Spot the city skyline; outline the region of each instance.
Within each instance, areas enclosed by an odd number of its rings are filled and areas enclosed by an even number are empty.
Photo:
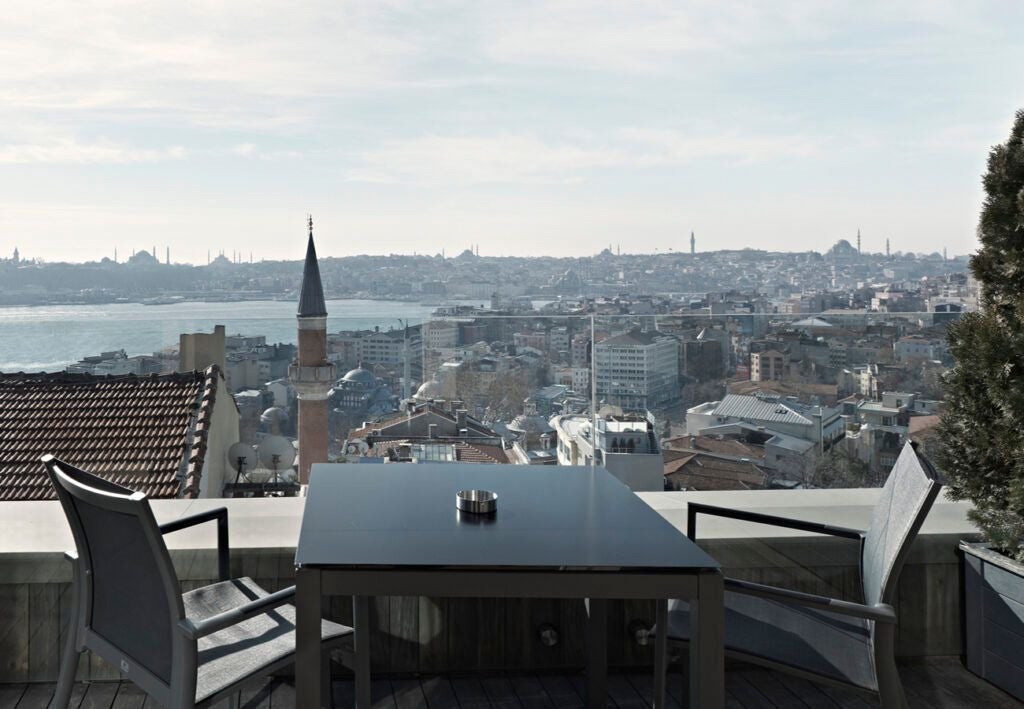
[[[894,251],[972,253],[988,148],[1003,139],[1024,92],[1001,79],[1001,68],[1013,65],[1024,7],[925,2],[816,8],[789,1],[758,9],[739,3],[617,4],[416,5],[394,4],[202,5],[138,13],[115,3],[84,9],[70,3],[10,10],[0,34],[7,71],[0,81],[0,190],[0,253],[71,262],[97,260],[120,249],[172,246],[172,260],[202,265],[208,249],[271,259],[299,259],[303,243],[298,220],[308,211],[317,216],[317,242],[324,255],[457,252],[475,243],[485,255],[589,255],[611,243],[627,253],[688,252],[690,230],[697,234],[697,251],[750,247],[779,251],[822,250],[862,229],[864,252]]]

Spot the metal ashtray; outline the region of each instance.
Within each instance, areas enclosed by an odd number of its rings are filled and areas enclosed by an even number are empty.
[[[483,490],[462,490],[457,493],[456,500],[456,506],[460,511],[478,514],[485,514],[495,512],[497,507],[497,494],[491,491]]]

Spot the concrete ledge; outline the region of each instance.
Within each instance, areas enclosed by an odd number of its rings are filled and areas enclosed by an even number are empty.
[[[580,602],[506,599],[379,598],[371,602],[372,662],[376,670],[402,672],[454,672],[471,669],[552,669],[581,667],[584,614]],[[0,682],[54,681],[70,606],[70,568],[62,553],[74,547],[71,535],[58,502],[0,502]],[[829,596],[862,601],[856,542],[713,517],[700,517],[698,542],[722,563],[726,575]],[[957,655],[962,653],[959,541],[978,537],[966,516],[970,505],[940,500],[933,509],[902,573],[896,606],[899,617],[897,653],[902,656]],[[152,501],[157,522],[165,522],[220,506],[228,507],[232,576],[250,576],[270,591],[292,584],[294,577],[294,556],[305,500],[301,498]],[[757,511],[863,529],[868,523],[879,490],[841,490],[638,493],[643,500],[685,533],[688,501]],[[205,524],[166,536],[182,586],[187,590],[213,581],[217,574],[215,525]],[[613,604],[609,618],[609,661],[612,666],[635,667],[651,662],[651,647],[634,643],[633,622],[653,623],[653,602],[630,601]],[[117,672],[94,657],[80,665],[79,679],[116,679]],[[540,644],[535,629],[550,624],[557,628],[563,641],[551,649]],[[351,623],[351,603],[332,598],[328,615],[339,622]]]

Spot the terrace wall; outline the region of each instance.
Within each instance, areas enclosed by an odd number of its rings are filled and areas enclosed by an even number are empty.
[[[583,606],[578,601],[393,597],[371,601],[373,670],[391,672],[448,672],[481,669],[566,669],[583,667]],[[71,536],[57,502],[0,503],[0,682],[55,681],[70,604],[70,569],[61,552],[72,547]],[[860,601],[856,543],[715,518],[699,518],[699,540],[724,565],[727,575]],[[959,540],[976,536],[966,518],[967,504],[939,500],[916,543],[901,579],[897,608],[900,619],[897,652],[903,656],[956,655],[962,653]],[[163,522],[221,505],[229,507],[233,576],[251,576],[271,591],[294,583],[293,559],[304,501],[299,498],[267,499],[152,501],[157,520]],[[699,493],[638,493],[670,522],[686,530],[686,500],[751,509],[859,528],[865,526],[878,490],[812,490]],[[609,664],[614,667],[640,666],[652,662],[652,647],[635,642],[636,627],[653,621],[653,602],[611,603],[609,622]],[[216,576],[215,525],[205,525],[168,535],[167,540],[184,590],[207,584]],[[78,679],[115,678],[118,673],[97,658],[82,656]],[[332,618],[351,623],[351,603],[344,597],[330,602]],[[559,643],[546,648],[539,640],[538,630],[548,624],[558,629]]]

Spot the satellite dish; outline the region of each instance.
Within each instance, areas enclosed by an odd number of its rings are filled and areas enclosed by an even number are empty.
[[[346,448],[348,455],[365,455],[369,450],[369,445],[364,439],[358,439],[349,443]]]
[[[227,453],[228,463],[232,469],[243,475],[252,470],[257,466],[258,460],[256,450],[250,445],[242,442],[238,442],[231,445]]]
[[[275,477],[284,470],[290,469],[295,459],[295,450],[293,444],[286,438],[282,436],[268,436],[259,444],[259,460],[263,467],[272,471]]]

